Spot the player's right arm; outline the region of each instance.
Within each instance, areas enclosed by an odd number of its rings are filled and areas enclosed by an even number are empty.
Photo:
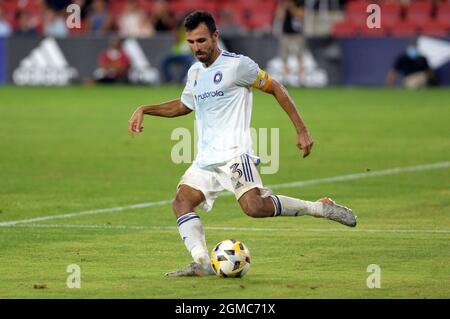
[[[134,133],[139,133],[143,131],[143,127],[142,124],[144,115],[150,115],[164,117],[175,117],[185,115],[193,111],[189,108],[179,99],[169,101],[155,105],[149,105],[138,107],[132,115],[128,123],[128,130],[132,137]]]

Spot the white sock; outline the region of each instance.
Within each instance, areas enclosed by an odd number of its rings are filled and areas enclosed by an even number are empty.
[[[299,216],[308,215],[316,217],[324,217],[323,208],[323,204],[320,202],[312,202],[285,196],[279,195],[271,195],[270,197],[274,203],[275,211],[274,216]]]
[[[201,223],[200,218],[195,212],[191,212],[180,216],[177,220],[178,227],[180,235],[187,249],[190,253],[194,261],[203,265],[205,269],[209,269],[210,265],[210,259],[207,248],[205,238],[203,227]]]

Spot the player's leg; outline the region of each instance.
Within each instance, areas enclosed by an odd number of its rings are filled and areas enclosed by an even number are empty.
[[[315,202],[307,201],[301,199],[280,195],[271,195],[269,191],[263,187],[261,179],[255,165],[246,154],[229,163],[231,178],[235,194],[244,212],[251,217],[301,216],[306,215],[330,219],[352,227],[356,226],[356,218],[350,208],[338,205],[330,199],[326,198],[322,198]]]
[[[174,201],[172,203],[172,208],[175,215],[177,219],[190,212],[193,212],[198,205],[205,200],[205,198],[202,192],[189,186],[185,184],[182,184],[178,187]]]
[[[206,243],[204,230],[199,216],[194,210],[199,204],[205,200],[204,194],[200,191],[182,183],[178,189],[172,207],[177,219],[177,222],[180,235],[187,249],[190,253],[194,261],[203,265],[209,264],[209,256]]]
[[[353,227],[356,226],[356,218],[350,209],[346,207],[337,204],[332,200],[328,198],[322,198],[315,202],[307,201],[281,195],[271,195],[265,198],[261,197],[259,188],[254,188],[242,195],[239,202],[244,212],[251,217],[266,217],[289,216],[300,216],[309,215],[314,217],[325,218],[339,222],[345,225]]]
[[[207,211],[211,209],[214,202],[218,195],[223,189],[218,183],[215,183],[214,174],[210,171],[191,166],[182,177],[177,189],[176,195],[172,205],[173,210],[177,219],[177,223],[180,235],[187,249],[192,256],[193,262],[187,266],[177,271],[165,274],[168,276],[195,276],[213,274],[210,264],[210,260],[205,238],[205,233],[201,221],[200,216],[195,212],[195,208],[200,207]]]
[[[182,183],[177,190],[176,196],[172,204],[173,210],[177,219],[178,229],[181,237],[194,262],[181,269],[173,272],[166,273],[166,276],[201,276],[207,274],[209,271],[209,256],[206,244],[205,235],[203,227],[200,218],[194,210],[201,203],[206,199],[202,192]]]
[[[301,35],[296,35],[293,40],[292,42],[294,43],[296,47],[295,49],[298,62],[298,74],[300,81],[300,85],[305,85],[305,74],[304,63],[304,59],[305,41],[303,36]]]
[[[290,48],[290,40],[288,35],[284,33],[283,33],[280,38],[280,50],[279,48],[281,58],[283,62],[283,75],[282,82],[284,83],[288,83],[289,79],[290,70],[288,64],[288,60]]]
[[[323,213],[323,206],[321,202],[311,202],[280,195],[271,195],[268,197],[262,197],[259,188],[253,188],[248,191],[239,198],[239,203],[244,212],[251,217],[265,217],[288,216],[293,216],[310,215],[316,217],[325,217]]]
[[[265,217],[273,217],[275,213],[273,201],[268,197],[262,198],[259,188],[253,188],[248,191],[241,196],[238,201],[242,209],[248,216],[256,218]]]

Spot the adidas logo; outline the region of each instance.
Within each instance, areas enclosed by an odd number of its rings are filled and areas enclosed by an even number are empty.
[[[139,83],[154,84],[159,82],[160,78],[159,72],[156,68],[151,66],[150,62],[149,62],[137,40],[133,38],[127,38],[123,43],[123,48],[130,60],[131,68],[128,75],[129,79],[132,83]]]
[[[68,85],[72,79],[77,77],[78,73],[75,69],[69,66],[67,61],[57,43],[55,39],[51,38],[46,38],[41,42],[37,48],[33,49],[27,57],[22,60],[18,68],[13,73],[13,82],[18,85]]]

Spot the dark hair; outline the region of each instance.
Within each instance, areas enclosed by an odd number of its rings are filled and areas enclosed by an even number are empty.
[[[184,26],[186,31],[191,31],[197,28],[201,23],[205,23],[209,30],[210,34],[212,34],[217,30],[216,27],[215,21],[211,14],[209,12],[203,11],[195,11],[186,16],[186,17],[184,21]]]

